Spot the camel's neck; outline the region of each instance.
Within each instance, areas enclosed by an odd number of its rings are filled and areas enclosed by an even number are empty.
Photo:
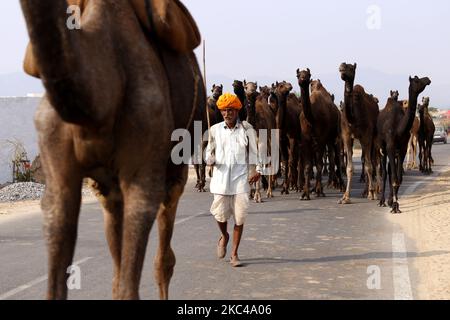
[[[247,97],[247,107],[246,105],[247,111],[247,122],[249,123],[256,129],[255,124],[256,126],[256,100],[257,94],[253,94]]]
[[[404,116],[400,122],[397,129],[397,132],[399,136],[403,136],[404,134],[409,133],[413,125],[416,112],[417,108],[417,104],[418,94],[410,89],[409,92],[409,97],[408,106],[406,112]]]
[[[300,86],[301,90],[301,100],[303,108],[303,111],[306,119],[312,126],[313,122],[313,118],[312,114],[310,96],[309,89],[309,85],[307,86]]]
[[[80,86],[73,78],[78,69],[78,65],[76,48],[80,47],[78,42],[79,36],[79,30],[71,30],[66,26],[67,12],[67,0],[50,1],[20,0],[23,10],[29,32],[30,38],[33,48],[33,52],[38,63],[41,77],[51,103],[61,116],[63,120],[74,123],[86,123],[90,122],[91,115],[89,111],[89,95],[85,92],[80,90]]]
[[[353,91],[354,81],[346,80],[348,81],[345,81],[344,104],[344,113],[348,122],[352,123],[353,121],[353,100],[352,95],[353,97]]]
[[[286,114],[287,104],[287,95],[289,94],[276,94],[276,98],[278,106],[276,116],[276,123],[277,129],[281,129],[280,130],[284,128],[284,123]]]

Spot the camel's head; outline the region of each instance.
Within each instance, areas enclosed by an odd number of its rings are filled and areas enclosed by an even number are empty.
[[[427,86],[431,84],[431,80],[427,77],[421,78],[416,77],[418,76],[413,77],[415,78],[409,77],[410,87],[410,93],[412,89],[412,92],[418,95],[424,91],[426,87]]]
[[[213,98],[216,100],[218,100],[221,95],[223,94],[223,85],[216,85],[214,84],[211,91],[212,93]]]
[[[288,82],[284,81],[282,82],[277,82],[275,83],[277,84],[273,85],[274,89],[274,91],[277,95],[286,96],[288,95],[293,88],[292,84]]]
[[[270,87],[266,86],[262,87],[260,85],[259,89],[261,93],[262,94],[267,96],[270,95],[271,90]]]
[[[344,102],[342,101],[340,101],[340,106],[339,107],[342,112],[344,109]]]
[[[342,63],[339,68],[339,72],[341,73],[341,79],[344,81],[349,81],[353,82],[355,78],[356,71],[357,65],[356,63],[352,65],[353,64]]]
[[[393,100],[398,101],[399,94],[398,90],[392,91],[391,89],[390,94],[390,96]]]
[[[312,80],[311,83],[310,88],[311,86],[311,92],[319,90],[322,88],[323,88],[323,86],[320,80],[319,79],[317,80]]]
[[[308,89],[309,91],[309,86],[311,82],[311,76],[310,69],[308,68],[305,70],[300,71],[300,69],[297,69],[297,77],[299,85],[301,88]]]
[[[248,97],[253,96],[257,94],[257,91],[258,87],[257,82],[245,82],[244,85],[244,89],[247,96]]]
[[[409,101],[407,100],[403,100],[402,103],[403,109],[407,109],[408,107]]]
[[[427,107],[429,106],[430,98],[428,97],[423,97],[422,100],[422,104]]]
[[[233,84],[232,85],[234,89],[234,93],[238,95],[245,94],[244,82],[238,80],[234,80]],[[245,80],[244,81],[245,83]]]

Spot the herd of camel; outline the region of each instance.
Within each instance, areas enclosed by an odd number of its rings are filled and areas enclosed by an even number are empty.
[[[281,194],[287,193],[291,190],[300,191],[302,200],[310,200],[311,191],[318,197],[324,196],[324,189],[322,183],[322,173],[328,174],[328,186],[345,192],[339,204],[349,204],[353,172],[352,156],[355,139],[359,140],[362,148],[362,168],[361,181],[367,184],[362,195],[372,200],[379,199],[379,206],[386,206],[385,191],[388,177],[390,189],[388,201],[393,213],[400,213],[398,201],[398,191],[402,181],[404,171],[403,164],[406,156],[412,154],[412,161],[408,161],[407,168],[416,168],[417,143],[419,147],[420,170],[426,174],[431,173],[432,158],[431,149],[434,130],[433,120],[428,112],[429,98],[424,97],[419,108],[419,117],[416,116],[418,97],[431,82],[428,78],[409,77],[409,95],[407,100],[399,100],[399,91],[391,91],[384,109],[380,110],[378,98],[365,92],[361,85],[354,85],[357,64],[342,63],[339,69],[345,88],[344,99],[339,108],[335,105],[334,96],[328,92],[320,80],[312,80],[310,70],[297,70],[298,84],[300,88],[300,97],[292,93],[293,85],[284,81],[259,88],[256,82],[234,81],[233,88],[245,108],[241,109],[239,118],[248,122],[257,130],[264,129],[280,129],[279,143],[282,162],[282,174]],[[212,94],[207,101],[210,125],[224,121],[216,104],[223,91],[223,85],[213,85]],[[203,192],[206,182],[205,165],[196,165],[197,180],[196,189]],[[268,198],[273,196],[273,189],[277,184],[277,177],[273,175],[264,180]],[[251,197],[257,202],[261,202],[261,183],[257,183]],[[345,173],[347,180],[347,184],[342,180]],[[315,182],[311,189],[310,182],[314,178]]]
[[[26,73],[42,80],[46,93],[36,112],[35,121],[46,188],[41,204],[48,251],[48,281],[47,298],[52,299],[67,299],[68,268],[72,263],[76,246],[83,180],[88,177],[103,208],[106,237],[113,261],[112,295],[114,299],[138,299],[140,282],[149,235],[155,221],[159,229],[157,250],[154,263],[154,272],[161,299],[167,299],[176,260],[171,243],[178,204],[188,178],[188,164],[173,164],[170,154],[178,142],[170,139],[175,129],[184,128],[194,135],[194,122],[206,120],[207,95],[194,50],[201,42],[200,32],[188,9],[178,0],[140,0],[118,1],[64,0],[46,1],[20,0],[30,38],[25,64]],[[392,207],[398,212],[397,193],[402,175],[401,167],[414,121],[418,96],[431,81],[427,79],[411,78],[408,103],[405,110],[395,95],[389,99],[387,107],[379,113],[377,102],[359,86],[353,86],[357,66],[343,64],[340,71],[345,84],[345,100],[341,111],[334,105],[332,97],[319,81],[312,81],[309,70],[297,72],[302,94],[300,100],[291,93],[292,85],[283,81],[271,87],[257,88],[256,83],[235,83],[235,89],[245,105],[241,119],[246,119],[257,128],[281,129],[281,149],[285,170],[282,191],[288,193],[291,186],[303,187],[305,200],[309,198],[309,185],[315,165],[316,171],[315,194],[323,195],[321,177],[326,149],[330,181],[336,188],[343,188],[341,169],[346,156],[348,181],[342,203],[348,203],[351,185],[353,139],[359,139],[363,148],[368,195],[373,198],[375,192],[374,175],[380,162],[384,181],[389,171],[393,196]],[[424,171],[430,171],[431,149],[425,117],[428,100],[423,101],[418,139],[421,149],[421,166]],[[67,28],[67,4],[81,7],[82,30]],[[212,122],[221,120],[213,107],[211,113]],[[212,101],[218,97],[222,88],[214,87]]]

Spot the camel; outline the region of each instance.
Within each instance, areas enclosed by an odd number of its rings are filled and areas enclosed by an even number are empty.
[[[234,92],[241,102],[242,106],[247,106],[247,105],[244,82],[238,80],[234,80],[233,84],[232,84]],[[239,119],[242,121],[247,119],[247,108],[244,107],[240,109],[239,114]]]
[[[325,153],[325,147],[327,148],[329,161],[328,186],[337,188],[341,188],[343,184],[342,176],[340,168],[340,158],[339,156],[341,152],[340,139],[340,113],[334,102],[334,95],[330,95],[319,79],[311,81],[311,82],[311,94],[310,99],[311,101],[312,113],[314,120],[314,136],[319,147],[316,152],[318,152],[317,157],[324,158],[320,155]],[[316,177],[316,194],[318,189],[323,189],[317,186],[317,184],[321,184],[320,177]],[[324,150],[320,150],[322,146]]]
[[[260,93],[256,92],[258,87],[256,82],[245,82],[245,87],[247,106],[247,120],[253,127],[257,131],[258,145],[264,144],[270,155],[271,135],[271,130],[275,128],[275,115],[269,105],[268,100],[270,93],[266,90]],[[261,180],[256,183],[256,187],[253,198],[256,203],[262,203],[261,190]],[[273,191],[272,187],[273,183],[273,176],[269,175],[267,190],[267,198],[273,198]],[[259,139],[259,130],[263,130],[267,130],[267,141],[263,141]],[[261,146],[259,146],[258,150],[261,150]]]
[[[418,139],[420,125],[420,121],[418,117],[416,116],[415,116],[413,125],[410,132],[411,136],[410,139],[408,143],[407,153],[406,168],[407,170],[412,169],[417,169],[418,167],[416,160],[417,159]],[[403,100],[402,102],[405,113],[408,106],[408,100]]]
[[[277,82],[272,85],[272,91],[271,98],[273,98],[276,106],[276,127],[279,131],[280,141],[281,161],[284,168],[281,194],[289,194],[289,184],[297,184],[298,155],[300,136],[300,124],[298,120],[301,112],[299,99],[294,94],[289,92],[293,89],[292,84],[285,81],[282,82]]]
[[[112,293],[113,299],[138,299],[140,280],[150,231],[156,219],[159,231],[159,244],[155,259],[155,275],[161,299],[168,299],[169,285],[175,263],[175,256],[170,245],[178,202],[188,178],[188,161],[178,165],[171,160],[172,149],[179,141],[170,142],[174,129],[187,127],[192,134],[195,120],[203,120],[206,101],[206,93],[197,61],[193,51],[200,42],[200,36],[183,50],[176,51],[167,44],[170,37],[183,36],[191,28],[198,32],[194,21],[185,7],[178,0],[166,1],[153,0],[149,5],[147,20],[153,20],[155,29],[151,32],[143,28],[130,1],[84,1],[85,9],[82,13],[82,31],[69,29],[66,25],[68,1],[64,0],[44,1],[20,0],[27,24],[35,62],[46,91],[36,113],[35,123],[38,133],[40,153],[47,184],[41,205],[44,215],[44,226],[48,249],[48,285],[47,298],[52,299],[67,299],[67,268],[72,264],[76,241],[83,178],[88,176],[104,209],[106,236],[114,263]],[[184,25],[182,19],[191,22]]]
[[[364,155],[364,165],[363,169],[366,173],[367,185],[367,194],[369,199],[375,200],[375,184],[373,181],[373,168],[376,161],[374,144],[376,136],[376,125],[379,112],[379,108],[374,98],[365,92],[364,88],[359,85],[353,87],[357,65],[356,63],[352,65],[350,64],[342,63],[339,69],[342,79],[345,83],[344,102],[343,106],[344,110],[342,114],[341,122],[342,126],[341,130],[344,147],[347,155],[347,183],[346,190],[343,197],[339,202],[341,204],[351,204],[350,195],[353,171],[353,163],[352,158],[353,154],[352,137],[360,141]]]
[[[429,101],[431,100],[427,97],[422,98],[422,105],[419,105],[419,109],[420,123],[418,139],[419,143],[419,170],[425,174],[432,174],[432,167],[433,160],[431,152],[435,127],[433,120],[428,111]]]
[[[316,182],[314,191],[318,197],[324,196],[323,188],[321,180],[323,168],[323,160],[325,153],[325,147],[328,147],[330,166],[330,181],[336,180],[336,173],[335,168],[337,160],[339,169],[339,156],[335,158],[335,154],[340,156],[340,150],[337,138],[339,134],[339,112],[333,102],[332,97],[323,86],[320,80],[311,81],[311,75],[309,69],[301,71],[297,69],[297,76],[301,90],[301,99],[302,111],[299,119],[301,127],[301,152],[300,186],[303,190],[301,200],[310,200],[310,191],[309,184],[312,166],[314,162],[316,169]],[[309,92],[311,85],[311,95]]]
[[[423,92],[427,86],[431,84],[430,78],[420,78],[416,77],[410,78],[408,107],[405,113],[402,104],[398,100],[398,95],[392,95],[388,100],[385,108],[380,112],[377,123],[377,128],[378,132],[377,137],[381,153],[381,160],[382,176],[383,182],[381,188],[381,196],[379,206],[386,206],[385,201],[385,189],[387,174],[389,174],[390,188],[390,193],[389,204],[392,208],[391,213],[401,213],[398,201],[398,191],[402,181],[403,162],[406,154],[407,147],[410,137],[410,131],[414,122],[417,106],[417,101],[419,94]],[[389,160],[389,171],[387,167],[387,160]]]
[[[223,118],[220,111],[217,107],[217,102],[219,98],[223,92],[223,85],[216,85],[214,84],[211,90],[212,94],[207,100],[207,111],[209,114],[210,127],[211,126],[223,121]],[[206,165],[202,156],[202,164],[195,164],[194,167],[196,172],[197,182],[195,186],[198,192],[206,192],[205,188],[206,184]],[[202,133],[206,128],[205,123],[206,125],[208,120],[205,112],[205,118],[202,123],[203,124]],[[208,141],[204,141],[202,145],[202,151],[206,148]],[[212,166],[209,170],[209,176],[212,177]]]

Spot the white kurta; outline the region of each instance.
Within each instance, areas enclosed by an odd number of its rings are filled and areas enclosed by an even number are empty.
[[[213,176],[210,185],[210,192],[214,194],[227,195],[233,195],[250,192],[250,186],[248,182],[249,176],[249,171],[256,166],[256,171],[261,173],[261,167],[258,163],[258,156],[256,133],[250,124],[245,123],[245,128],[239,120],[234,128],[230,130],[224,121],[211,127],[210,132],[210,139],[206,151],[206,160],[207,164],[214,164]],[[251,162],[249,165],[249,153]]]

